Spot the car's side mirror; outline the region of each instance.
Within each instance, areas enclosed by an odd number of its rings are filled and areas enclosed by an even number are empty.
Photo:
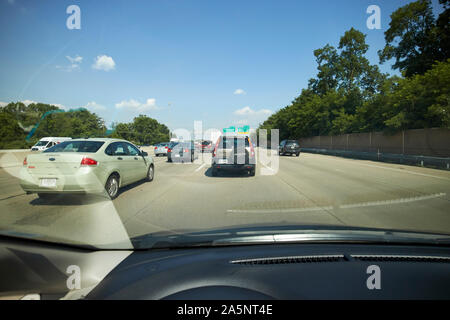
[[[144,151],[141,151],[141,156],[145,156],[143,157],[148,156],[148,153]]]

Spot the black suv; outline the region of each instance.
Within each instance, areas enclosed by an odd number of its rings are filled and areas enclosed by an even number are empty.
[[[297,140],[282,140],[279,146],[279,155],[281,155],[290,154],[290,155],[294,154],[298,157],[300,154],[300,146]]]
[[[251,144],[248,136],[221,136],[218,140],[212,154],[212,176],[217,176],[219,170],[230,170],[246,172],[251,176],[255,176],[256,164],[255,151],[252,144]]]

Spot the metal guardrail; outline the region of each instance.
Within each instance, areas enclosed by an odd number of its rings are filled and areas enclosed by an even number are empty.
[[[425,156],[382,153],[365,152],[344,150],[331,150],[327,149],[305,148],[301,148],[302,152],[330,155],[348,158],[394,163],[426,167],[448,170],[450,170],[450,158],[445,158]]]

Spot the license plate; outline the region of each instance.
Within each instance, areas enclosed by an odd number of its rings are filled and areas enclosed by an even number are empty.
[[[291,149],[294,149],[294,146],[291,146]]]
[[[175,157],[180,157],[180,155],[179,154],[175,154]]]
[[[218,162],[220,164],[227,164],[227,159],[219,159]]]
[[[56,179],[40,179],[40,186],[43,187],[56,187]]]

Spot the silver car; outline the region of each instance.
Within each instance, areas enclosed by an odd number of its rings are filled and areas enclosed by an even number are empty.
[[[155,146],[154,152],[156,157],[161,156],[167,156],[169,146],[170,142],[166,142],[164,143],[160,143]]]
[[[20,184],[25,193],[37,193],[40,198],[48,198],[55,194],[88,193],[106,193],[109,198],[113,199],[117,197],[119,188],[143,179],[152,182],[154,175],[154,165],[153,158],[128,141],[117,139],[90,138],[92,139],[75,139],[61,143],[41,153],[28,155],[24,160],[20,174],[21,178]]]

